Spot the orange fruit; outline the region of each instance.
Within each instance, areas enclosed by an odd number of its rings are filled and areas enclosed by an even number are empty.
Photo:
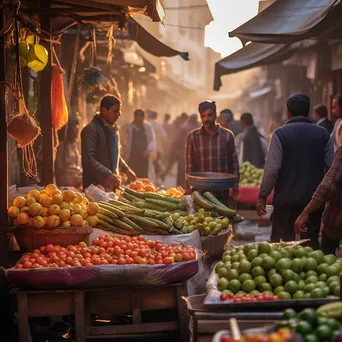
[[[156,190],[154,186],[152,185],[145,185],[144,190],[147,192],[156,192]]]
[[[86,209],[89,215],[94,216],[92,215],[96,215],[99,209],[99,207],[97,203],[95,202],[90,202],[86,207]]]
[[[37,190],[30,190],[28,193],[27,197],[30,198],[34,198],[37,202],[39,199],[40,192]]]
[[[8,208],[8,216],[12,218],[16,218],[19,214],[20,213],[20,209],[19,208],[15,206],[10,206],[12,207]]]
[[[28,223],[29,219],[29,216],[25,213],[23,212],[19,214],[16,219],[17,219],[17,220],[20,225],[24,225]]]
[[[144,183],[140,181],[136,181],[135,184],[137,190],[140,190],[144,187]]]
[[[45,189],[47,194],[49,195],[53,195],[51,194],[56,190],[58,190],[57,186],[54,184],[50,184],[48,185],[47,185]]]
[[[19,208],[20,208],[24,207],[26,202],[25,198],[21,196],[17,196],[13,201],[13,205]]]
[[[69,203],[74,201],[76,196],[74,192],[70,190],[67,190],[63,192],[63,200],[67,202],[69,202]]]

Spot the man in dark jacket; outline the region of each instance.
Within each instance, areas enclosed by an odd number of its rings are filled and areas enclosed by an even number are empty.
[[[326,170],[331,166],[333,158],[333,148],[329,133],[325,128],[315,125],[308,117],[310,106],[310,98],[303,94],[294,94],[287,100],[287,112],[288,120],[285,125],[275,130],[272,136],[267,157],[264,174],[257,204],[257,213],[261,216],[266,215],[265,202],[274,187],[272,226],[271,240],[275,242],[280,240],[291,241],[295,240],[294,223],[299,215],[310,201],[317,187],[323,179]],[[302,239],[311,239],[310,246],[316,249],[319,247],[318,238],[321,223],[322,209],[312,214],[307,224],[308,231],[302,234]]]
[[[100,107],[100,113],[95,114],[93,120],[81,131],[82,153],[83,181],[83,188],[87,187],[92,184],[97,185],[101,185],[107,188],[115,189],[119,187],[121,183],[119,172],[125,172],[129,180],[133,181],[137,178],[134,173],[128,166],[120,155],[120,142],[118,130],[116,123],[121,115],[121,101],[113,95],[107,95],[101,100]]]
[[[316,123],[316,125],[326,128],[328,131],[330,135],[333,129],[333,125],[329,119],[327,118],[328,114],[326,106],[322,104],[321,104],[314,106],[313,118]]]
[[[249,161],[253,165],[258,168],[263,168],[265,163],[265,154],[263,149],[261,140],[263,137],[258,131],[254,124],[253,115],[249,113],[245,113],[241,115],[240,121],[244,131],[243,146],[243,162]]]
[[[229,109],[225,109],[220,112],[219,118],[218,116],[217,120],[217,124],[218,123],[223,127],[233,132],[235,138],[239,133],[243,132],[242,131],[242,127],[240,121],[234,119],[233,112]]]

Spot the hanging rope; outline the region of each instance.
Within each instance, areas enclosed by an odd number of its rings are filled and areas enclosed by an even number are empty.
[[[22,166],[26,176],[29,176],[33,178],[37,178],[37,165],[33,145],[35,141],[41,132],[40,128],[33,118],[30,116],[25,103],[23,88],[21,69],[20,65],[19,42],[19,36],[20,34],[18,20],[18,9],[17,7],[15,19],[15,43],[16,59],[15,84],[16,91],[13,94],[16,99],[14,116],[8,126],[8,134],[17,141],[18,147],[22,149]]]
[[[80,45],[80,25],[78,25],[75,43],[74,50],[72,65],[71,71],[70,74],[68,89],[67,98],[67,103],[69,110],[70,108],[71,100],[72,96],[72,92],[74,87],[75,77],[76,74],[78,57]]]

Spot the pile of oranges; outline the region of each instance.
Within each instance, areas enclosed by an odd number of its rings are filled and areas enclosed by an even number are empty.
[[[181,197],[185,194],[185,190],[180,186],[177,186],[177,188],[171,188],[167,189],[165,193],[167,196],[176,197]]]
[[[95,226],[98,223],[96,215],[98,211],[98,205],[94,202],[89,203],[87,199],[80,193],[69,190],[61,191],[53,184],[48,184],[46,188],[40,191],[34,189],[29,191],[26,198],[22,196],[17,196],[13,201],[12,206],[8,208],[8,216],[11,220],[14,226],[25,226],[37,228],[42,228],[47,227],[51,228],[62,227],[62,228]]]
[[[157,192],[156,186],[151,182],[147,180],[136,180],[136,181],[131,183],[130,185],[130,189],[135,190],[141,192],[153,192],[153,193]]]
[[[140,179],[135,181],[130,184],[130,189],[141,192],[151,192],[155,193],[158,192],[157,188],[152,182],[148,180],[144,180]],[[180,186],[176,187],[178,188],[169,188],[165,191],[161,191],[161,193],[163,193],[168,196],[173,197],[181,197],[185,194],[185,190]]]

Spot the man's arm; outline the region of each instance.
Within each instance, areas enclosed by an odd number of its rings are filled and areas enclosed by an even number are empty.
[[[185,171],[186,187],[188,191],[190,188],[187,178],[188,174],[195,171],[195,167],[196,163],[195,153],[193,143],[193,138],[191,133],[187,136],[187,140],[185,150]]]
[[[281,168],[283,156],[283,151],[282,146],[277,134],[273,134],[270,143],[266,161],[265,166],[262,182],[260,189],[259,196],[259,201],[265,204],[268,196],[269,196],[275,186]]]
[[[334,156],[334,149],[333,145],[332,140],[330,137],[327,143],[325,148],[324,161],[326,169],[328,170],[331,166],[333,162]]]
[[[230,172],[238,177],[238,181],[239,181],[240,175],[239,168],[239,164],[236,149],[234,141],[234,137],[233,134],[230,134],[230,138],[229,139],[227,149],[228,147],[228,155],[231,156],[229,160],[229,170]]]
[[[342,181],[342,147],[339,147],[337,150],[332,164],[313,196],[314,199],[324,202],[327,202],[336,191],[337,184]]]
[[[335,157],[331,166],[327,173],[314,194],[310,203],[306,206],[301,214],[297,219],[295,223],[294,229],[296,233],[305,232],[307,229],[305,225],[309,218],[310,214],[316,211],[320,208],[329,200],[336,190],[336,184],[342,181],[342,147],[339,147],[336,152]]]

